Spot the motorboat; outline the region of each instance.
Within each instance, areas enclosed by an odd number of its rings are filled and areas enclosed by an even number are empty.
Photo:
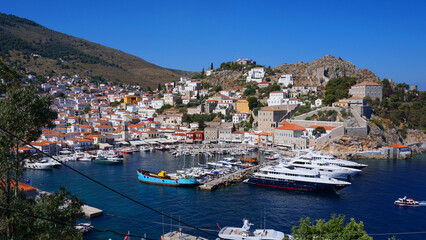
[[[75,227],[76,230],[82,233],[86,233],[90,231],[91,229],[92,231],[93,226],[89,223],[78,223]]]
[[[404,198],[399,198],[394,202],[396,205],[403,206],[415,206],[419,205],[419,202],[412,199],[413,198],[407,198],[405,195]]]
[[[140,149],[140,151],[145,152],[151,151],[149,150],[151,149],[147,146],[141,146]]]
[[[259,171],[254,173],[252,177],[244,181],[246,183],[267,187],[271,187],[283,189],[302,191],[325,192],[336,192],[350,185],[350,182],[343,181],[322,175],[317,171],[294,167],[294,166],[283,163],[277,164],[279,165],[262,167]]]
[[[52,170],[53,166],[52,164],[45,162],[31,162],[27,160],[24,165],[24,168],[27,169],[45,170]]]
[[[131,148],[125,148],[123,149],[122,149],[118,152],[125,154],[131,154],[135,151]]]
[[[112,165],[118,164],[122,163],[122,159],[121,159],[117,157],[111,156],[110,157],[99,155],[95,160],[94,158],[93,163],[101,164]]]
[[[273,154],[275,155],[270,155],[267,157],[264,158],[267,160],[276,160],[281,156],[278,154]]]
[[[94,156],[88,153],[83,153],[82,157],[81,157],[78,159],[79,161],[90,162],[93,160]]]
[[[254,225],[247,220],[248,219],[243,219],[243,225],[241,228],[235,227],[222,227],[218,235],[220,239],[235,240],[280,240],[284,239],[285,235],[283,232],[278,231],[271,229],[257,229],[251,232],[250,228]]]

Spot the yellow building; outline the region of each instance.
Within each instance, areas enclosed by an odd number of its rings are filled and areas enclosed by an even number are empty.
[[[129,96],[125,96],[124,99],[124,103],[127,104],[137,104],[140,100],[141,102],[141,97],[139,96],[131,95],[127,95]]]
[[[347,108],[351,105],[350,104],[347,100],[348,99],[341,99],[337,102],[332,103],[332,107],[338,107]]]
[[[249,103],[248,103],[247,99],[243,98],[244,99],[239,99],[236,103],[236,112],[246,113],[250,113],[249,107]]]

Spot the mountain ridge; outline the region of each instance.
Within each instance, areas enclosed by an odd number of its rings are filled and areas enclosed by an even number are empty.
[[[177,80],[182,76],[192,76],[197,73],[186,71],[166,68],[156,65],[136,56],[105,46],[63,33],[58,32],[45,27],[33,21],[15,16],[0,13],[0,43],[3,47],[0,50],[0,56],[7,57],[10,61],[20,68],[29,72],[34,72],[38,74],[53,74],[52,71],[57,74],[75,74],[86,75],[90,77],[99,76],[107,80],[118,81],[126,83],[136,83],[144,86],[155,86],[159,83],[163,83],[169,81]]]

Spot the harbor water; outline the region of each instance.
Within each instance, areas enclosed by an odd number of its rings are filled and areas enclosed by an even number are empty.
[[[364,222],[366,231],[376,239],[386,239],[394,235],[399,239],[426,239],[426,234],[395,235],[399,232],[420,232],[426,230],[426,206],[412,207],[398,207],[392,203],[399,197],[411,197],[418,201],[426,201],[426,155],[419,155],[410,160],[360,160],[358,162],[370,165],[351,180],[352,184],[337,193],[327,194],[310,193],[280,190],[260,187],[241,183],[213,192],[197,190],[196,188],[179,188],[144,184],[137,181],[136,169],[142,169],[157,172],[164,170],[171,173],[181,168],[184,162],[187,167],[206,160],[189,156],[176,158],[168,152],[141,152],[125,156],[123,165],[100,165],[88,162],[68,162],[69,165],[99,181],[151,207],[197,227],[210,230],[217,235],[219,226],[241,226],[243,217],[254,223],[254,228],[264,227],[290,233],[292,225],[297,225],[300,218],[307,217],[313,219],[324,218],[328,219],[332,213],[345,215],[349,218]],[[178,230],[177,223],[111,192],[64,167],[60,167],[51,171],[26,170],[24,175],[31,180],[32,185],[46,191],[54,192],[62,185],[85,201],[89,205],[103,210],[105,215],[90,220],[91,224],[98,229],[116,231],[126,234],[129,230],[131,234],[157,239],[165,232]],[[91,231],[83,239],[123,239],[123,237],[114,234]],[[183,228],[183,232],[214,239],[194,230]]]

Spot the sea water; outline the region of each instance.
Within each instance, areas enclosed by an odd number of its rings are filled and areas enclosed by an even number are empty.
[[[254,224],[253,228],[270,228],[290,233],[292,226],[297,225],[300,218],[304,217],[329,219],[331,214],[344,214],[348,218],[364,222],[366,231],[376,239],[386,239],[394,235],[400,239],[426,239],[426,234],[395,235],[399,232],[418,232],[426,230],[426,206],[412,207],[400,207],[393,204],[397,198],[407,196],[419,201],[426,201],[426,155],[418,155],[410,160],[359,160],[358,162],[370,165],[351,180],[352,184],[337,193],[323,194],[281,190],[261,187],[241,183],[213,192],[200,191],[195,188],[179,188],[144,184],[137,181],[136,169],[142,169],[157,172],[164,170],[171,173],[184,166],[189,167],[206,162],[205,158],[188,156],[176,158],[168,152],[141,152],[126,156],[123,165],[100,165],[88,162],[68,162],[69,165],[97,180],[153,208],[217,235],[218,227],[229,226],[242,227],[242,218],[247,218]],[[157,239],[164,233],[178,230],[179,224],[105,189],[64,167],[50,171],[26,170],[25,177],[31,179],[32,185],[43,190],[54,192],[62,185],[85,201],[89,205],[102,209],[105,215],[89,220],[94,227],[105,230],[113,230],[125,234],[130,230],[131,234]],[[83,239],[123,239],[123,237],[110,233],[91,231]],[[184,232],[213,239],[213,237],[183,227]]]

